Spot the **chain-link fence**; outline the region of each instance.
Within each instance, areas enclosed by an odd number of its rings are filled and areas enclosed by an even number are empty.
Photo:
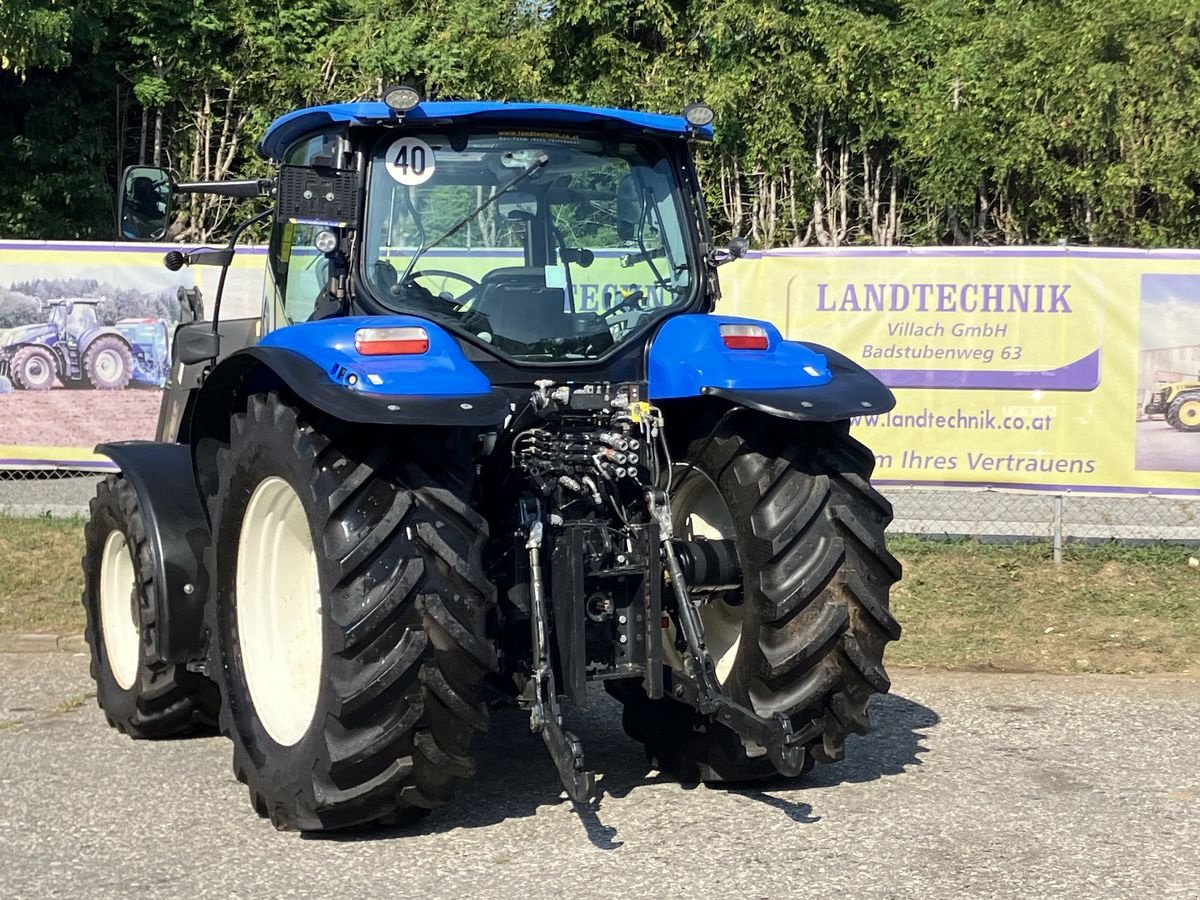
[[[973,536],[987,539],[1038,540],[1057,546],[1070,541],[1166,541],[1200,545],[1200,497],[1152,495],[1104,496],[1074,493],[1023,492],[980,488],[943,488],[885,485],[881,489],[894,505],[895,519],[891,532],[937,537]],[[47,468],[43,469],[0,470],[0,513],[19,515],[85,515],[100,472]]]
[[[896,510],[892,532],[943,537],[972,536],[988,538],[1045,540],[1059,548],[1066,541],[1167,541],[1200,545],[1200,497],[1152,495],[1097,495],[1073,493],[1027,492],[978,488],[947,489],[888,485],[882,488]]]
[[[81,478],[95,479],[115,470],[111,463],[102,463],[91,469],[73,468],[63,468],[49,463],[44,466],[34,466],[26,468],[12,469],[0,468],[0,493],[4,492],[6,485],[15,482],[48,481],[68,481]]]
[[[85,471],[77,469],[61,469],[47,466],[39,468],[0,469],[0,514],[20,516],[39,516],[47,514],[58,517],[86,516],[88,504],[95,491],[96,481],[104,475],[103,471]]]

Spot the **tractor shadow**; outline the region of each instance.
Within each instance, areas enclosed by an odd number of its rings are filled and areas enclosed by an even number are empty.
[[[557,773],[540,736],[529,732],[528,713],[508,708],[492,711],[490,731],[474,747],[478,768],[475,777],[459,788],[451,806],[436,811],[412,828],[302,835],[305,839],[328,841],[384,840],[490,826],[508,820],[535,816],[538,810],[569,802],[562,792]],[[891,694],[872,699],[873,732],[864,738],[850,737],[844,762],[818,767],[799,780],[777,779],[755,783],[753,787],[734,785],[714,788],[770,806],[797,824],[813,824],[821,819],[802,798],[805,790],[845,783],[861,783],[904,774],[909,767],[922,765],[924,731],[941,721],[936,711],[899,695]],[[568,727],[584,741],[589,766],[598,772],[598,799],[588,804],[571,804],[589,841],[599,850],[615,850],[622,846],[617,827],[604,819],[606,800],[622,800],[641,788],[667,783],[679,790],[705,790],[691,785],[683,785],[649,767],[640,744],[627,737],[620,726],[621,706],[601,689],[589,689],[589,705],[585,710],[566,708]]]

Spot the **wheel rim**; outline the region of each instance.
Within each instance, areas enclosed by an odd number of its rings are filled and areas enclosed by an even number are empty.
[[[40,385],[45,383],[51,378],[51,370],[44,358],[37,356],[31,356],[26,363],[25,368],[25,378],[28,383],[35,385]]]
[[[105,381],[115,381],[123,374],[124,366],[119,354],[113,350],[104,350],[97,357],[95,363],[95,370],[98,377]]]
[[[702,538],[713,540],[732,540],[736,538],[736,526],[727,505],[716,486],[707,475],[689,466],[673,492],[672,501],[673,530],[677,538],[687,540]],[[721,597],[712,596],[700,604],[700,614],[704,627],[705,642],[713,659],[718,680],[723,684],[731,673],[740,645],[743,617],[743,606],[727,604]],[[682,661],[674,647],[674,624],[664,633],[664,657],[672,667],[682,670]]]
[[[1200,425],[1200,400],[1189,400],[1180,407],[1178,418],[1184,424],[1190,426]]]
[[[101,628],[109,669],[121,689],[129,690],[135,682],[140,661],[140,632],[136,593],[137,587],[134,563],[123,532],[114,529],[107,537],[101,554],[100,589]]]
[[[260,722],[272,739],[284,747],[297,743],[309,729],[316,709],[320,685],[323,653],[321,598],[316,554],[303,504],[294,489],[280,477],[270,475],[256,486],[245,512],[240,531],[235,584],[238,637],[242,666],[251,698]]]

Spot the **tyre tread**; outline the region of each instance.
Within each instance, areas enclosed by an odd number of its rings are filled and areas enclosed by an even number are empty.
[[[703,471],[717,484],[737,522],[748,618],[727,689],[761,715],[785,714],[792,720],[794,732],[807,735],[808,764],[842,759],[846,735],[869,729],[869,696],[891,687],[881,661],[886,642],[900,637],[900,626],[888,608],[888,589],[901,576],[900,564],[886,548],[883,534],[892,517],[892,505],[869,484],[875,457],[841,425],[790,425],[752,414],[743,414],[713,439],[697,438],[684,456],[686,463]],[[761,757],[748,756],[739,738],[729,730],[673,700],[649,701],[639,687],[614,685],[609,689],[625,703],[624,723],[627,733],[646,744],[648,754],[684,780],[751,780],[776,774]]]
[[[154,583],[152,557],[135,490],[120,474],[110,474],[98,483],[95,496],[89,501],[89,519],[84,528],[85,552],[83,559],[84,586],[81,601],[85,611],[85,638],[90,650],[90,673],[97,686],[97,704],[104,712],[109,724],[121,732],[137,739],[166,739],[213,732],[217,716],[216,687],[200,673],[188,671],[184,665],[164,660],[158,653],[157,587]],[[104,671],[107,664],[99,605],[98,586],[91,583],[100,571],[99,555],[111,530],[101,523],[104,518],[126,533],[138,580],[138,603],[142,637],[141,658],[135,684],[125,692]]]
[[[326,628],[333,628],[332,648],[327,657],[319,750],[302,771],[276,776],[264,770],[242,736],[232,711],[222,717],[221,730],[234,741],[234,769],[245,774],[252,801],[277,827],[322,830],[408,822],[451,800],[456,784],[474,772],[470,737],[487,729],[486,709],[478,699],[483,676],[496,665],[496,652],[482,631],[495,591],[483,573],[482,551],[487,535],[486,522],[469,507],[469,478],[443,479],[451,467],[431,442],[400,434],[394,441],[329,420],[273,393],[250,398],[245,413],[233,418],[231,447],[217,454],[218,485],[230,485],[245,448],[270,439],[270,431],[292,434],[291,445],[306,473],[315,532],[329,569]],[[214,529],[222,519],[225,490],[209,500]],[[220,666],[223,695],[232,690],[226,666]],[[461,496],[445,486],[446,481],[459,487]],[[224,634],[215,618],[211,630]]]

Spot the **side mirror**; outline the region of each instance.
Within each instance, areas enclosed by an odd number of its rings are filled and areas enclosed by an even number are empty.
[[[211,323],[206,322],[194,322],[177,328],[174,338],[174,358],[187,365],[213,360],[219,355],[220,335],[212,331]]]
[[[146,166],[130,166],[124,170],[118,205],[118,237],[123,240],[140,241],[157,241],[165,238],[171,210],[172,184],[169,174],[164,169]]]
[[[736,237],[731,239],[726,249],[722,250],[717,249],[710,252],[707,257],[710,264],[716,267],[746,256],[749,249],[749,239],[742,237]]]

